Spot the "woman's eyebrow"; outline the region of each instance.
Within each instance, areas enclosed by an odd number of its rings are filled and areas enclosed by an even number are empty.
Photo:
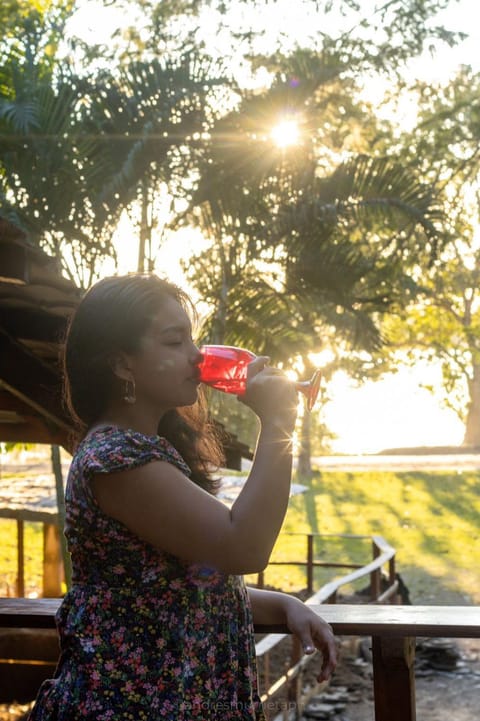
[[[186,325],[182,325],[178,324],[179,325],[171,325],[159,330],[160,335],[162,335],[166,334],[170,332],[180,332],[184,333],[185,332],[190,333],[191,329],[190,325],[184,324]]]

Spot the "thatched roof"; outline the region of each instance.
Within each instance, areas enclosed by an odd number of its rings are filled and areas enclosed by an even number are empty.
[[[29,244],[23,233],[6,219],[0,217],[0,441],[56,443],[67,447],[70,428],[61,400],[60,375],[58,361],[60,344],[70,315],[81,297],[81,291],[71,282],[62,277],[56,261],[41,250]]]

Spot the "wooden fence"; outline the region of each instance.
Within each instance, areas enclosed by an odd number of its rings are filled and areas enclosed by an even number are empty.
[[[310,595],[306,603],[312,605],[337,603],[337,594],[341,588],[365,578],[369,579],[369,601],[374,604],[397,603],[400,583],[395,568],[395,550],[381,536],[318,534],[305,534],[306,558],[299,560],[290,559],[274,562],[268,565],[302,566],[305,570],[307,591]],[[287,634],[268,634],[256,644],[256,653],[263,683],[262,698],[268,719],[274,716],[278,705],[272,701],[283,694],[282,707],[295,709],[296,718],[300,716],[303,708],[314,693],[319,690],[316,686],[307,691],[301,679],[312,660],[312,656],[303,656],[298,640],[294,639],[290,662],[290,665],[279,678],[272,678],[270,657],[286,639]],[[333,563],[314,558],[314,541],[318,538],[327,541],[337,539],[370,540],[372,550],[372,560],[364,565],[347,563]],[[314,569],[319,567],[336,569],[353,568],[351,572],[323,585],[317,592],[313,594],[314,580]],[[264,587],[265,574],[259,574],[258,587]]]

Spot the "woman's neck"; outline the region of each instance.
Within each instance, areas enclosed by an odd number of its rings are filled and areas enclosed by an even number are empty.
[[[146,409],[142,410],[139,404],[133,404],[130,406],[124,403],[119,408],[111,407],[96,420],[93,429],[105,426],[113,426],[121,428],[135,430],[144,434],[153,436],[157,434],[158,425],[162,414],[158,415],[158,412],[147,412]]]

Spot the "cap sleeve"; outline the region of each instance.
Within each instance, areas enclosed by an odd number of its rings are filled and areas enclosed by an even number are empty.
[[[144,465],[156,460],[165,461],[173,464],[188,476],[192,475],[190,469],[178,452],[165,438],[158,436],[148,436],[136,431],[110,427],[97,430],[83,441],[81,455],[81,464],[83,468],[83,474],[87,477],[100,473],[110,473],[130,469]]]

